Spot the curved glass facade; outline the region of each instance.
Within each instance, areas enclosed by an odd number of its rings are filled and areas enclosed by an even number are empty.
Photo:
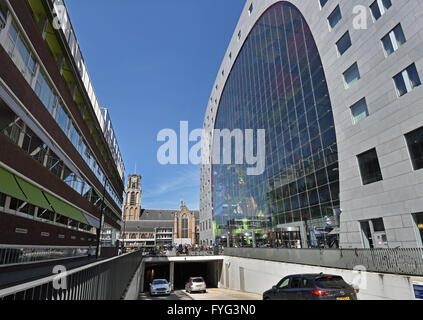
[[[219,106],[215,129],[266,129],[266,168],[264,174],[257,176],[247,176],[247,165],[213,165],[212,183],[213,189],[212,197],[216,239],[224,244],[229,240],[231,245],[242,246],[264,246],[301,247],[318,245],[322,234],[329,236],[329,231],[335,227],[334,209],[339,208],[339,184],[337,144],[331,103],[320,56],[310,29],[302,15],[296,7],[286,2],[279,2],[268,9],[252,30],[239,54],[226,84]],[[213,163],[223,163],[217,159],[213,159]]]

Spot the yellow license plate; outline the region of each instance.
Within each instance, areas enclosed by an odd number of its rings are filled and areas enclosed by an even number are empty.
[[[338,297],[337,300],[350,300],[350,297]]]
[[[202,287],[202,285],[197,285],[197,287]]]

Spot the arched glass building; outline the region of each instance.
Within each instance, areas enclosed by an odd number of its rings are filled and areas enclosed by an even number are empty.
[[[298,248],[317,247],[370,248],[423,247],[423,228],[423,120],[421,75],[423,71],[423,56],[421,35],[423,21],[415,21],[415,12],[422,11],[417,1],[410,1],[405,8],[401,1],[337,0],[247,0],[245,6],[218,73],[205,114],[202,153],[200,205],[200,243],[210,244],[215,241],[232,246],[261,246]],[[233,130],[265,130],[265,168],[263,174],[252,176],[246,171],[251,165],[237,164],[233,149],[232,164],[226,164],[216,150],[216,131],[226,129],[234,134],[233,141],[240,140]],[[258,144],[254,141],[254,150],[258,153]]]
[[[248,246],[252,241],[252,231],[258,244],[266,244],[272,239],[271,231],[277,231],[273,240],[287,247],[299,245],[302,221],[320,228],[325,228],[324,216],[332,216],[334,208],[339,207],[339,190],[336,137],[330,99],[324,72],[318,50],[307,22],[297,8],[286,2],[279,2],[268,9],[257,22],[244,44],[231,71],[218,106],[215,129],[266,129],[266,151],[265,172],[260,176],[247,176],[247,165],[223,165],[212,154],[213,172],[212,178],[214,218],[216,225],[217,237],[226,236],[229,231],[234,242]]]

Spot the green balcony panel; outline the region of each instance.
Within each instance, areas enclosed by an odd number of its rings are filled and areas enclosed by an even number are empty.
[[[55,212],[59,214],[80,222],[85,224],[89,224],[88,223],[85,217],[81,211],[68,204],[61,200],[53,196],[46,192],[44,192],[48,200],[52,206]]]
[[[35,205],[44,209],[52,210],[52,209],[41,190],[33,185],[18,177],[16,177],[16,179],[21,188],[24,192],[27,197],[29,203]]]
[[[27,199],[17,183],[13,174],[6,170],[0,167],[0,192],[1,192],[15,198],[25,201],[27,201]]]

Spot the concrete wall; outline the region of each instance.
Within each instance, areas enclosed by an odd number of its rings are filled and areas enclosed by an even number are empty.
[[[219,287],[260,294],[274,286],[284,277],[291,274],[312,273],[320,273],[320,272],[342,276],[347,283],[355,284],[361,289],[357,297],[361,300],[415,300],[412,282],[414,280],[423,281],[423,277],[413,277],[397,275],[372,273],[320,267],[284,263],[253,259],[230,257],[225,256],[220,277]]]

